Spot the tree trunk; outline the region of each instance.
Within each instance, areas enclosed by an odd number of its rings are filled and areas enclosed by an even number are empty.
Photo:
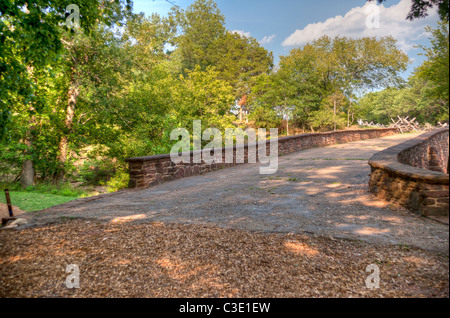
[[[286,121],[287,129],[287,136],[289,136],[289,120],[288,116]]]
[[[336,95],[334,98],[334,112],[333,123],[334,121],[333,126],[335,132],[336,130]]]
[[[71,83],[69,88],[68,95],[68,105],[66,110],[65,127],[65,133],[61,138],[59,144],[58,150],[59,154],[58,159],[59,167],[59,171],[56,176],[55,181],[57,184],[63,180],[65,173],[65,164],[67,160],[68,148],[68,136],[71,132],[75,113],[75,109],[79,92],[78,84],[75,78],[76,75],[75,70],[73,70]]]
[[[22,188],[26,188],[34,185],[34,177],[35,173],[33,165],[33,161],[32,161],[28,159],[23,162],[22,169],[22,173],[20,179],[20,184]]]
[[[33,161],[27,158],[22,165],[22,172],[20,178],[20,183],[22,188],[26,188],[34,185],[34,177],[35,173],[34,168]],[[35,115],[31,115],[29,122],[29,129],[26,134],[25,142],[24,142],[27,148],[25,151],[25,156],[30,156],[32,153],[31,149],[33,145],[32,140],[32,134],[35,127]],[[31,105],[30,110],[34,112],[34,109]]]
[[[22,188],[26,188],[34,185],[34,179],[35,173],[33,161],[27,158],[22,165],[22,170],[20,178],[20,184]],[[24,143],[27,148],[24,152],[25,156],[31,156],[32,152],[31,150],[33,146],[33,132],[35,129],[36,122],[36,118],[34,114],[35,109],[33,105],[29,106],[30,118],[28,122],[28,130],[26,134]],[[36,83],[36,79],[34,77],[34,68],[31,66],[27,66],[27,71],[30,77],[32,77]]]
[[[347,127],[350,127],[351,124],[353,124],[353,120],[350,124],[350,112],[352,104],[351,99],[349,102],[349,106],[347,116]]]
[[[247,95],[243,95],[245,96],[242,96],[238,103],[238,104],[240,107],[240,113],[239,115],[240,121],[242,124],[243,120],[244,106],[246,105],[247,101]]]

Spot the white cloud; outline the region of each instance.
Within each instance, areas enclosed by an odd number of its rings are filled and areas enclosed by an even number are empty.
[[[275,34],[268,36],[264,36],[264,38],[260,41],[258,42],[262,45],[266,44],[271,43],[276,36]]]
[[[414,47],[414,40],[424,37],[425,34],[424,27],[437,19],[437,14],[435,10],[431,10],[428,17],[411,21],[405,19],[411,8],[411,0],[401,0],[398,4],[388,7],[382,5],[378,6],[379,12],[379,23],[377,26],[377,19],[371,19],[367,17],[373,13],[374,3],[367,3],[362,7],[356,7],[347,12],[344,16],[338,16],[330,18],[325,21],[307,25],[304,29],[297,30],[284,40],[282,46],[297,46],[305,44],[325,35],[332,37],[339,36],[345,36],[355,38],[370,36],[385,36],[390,35],[397,39],[399,47],[406,52]],[[369,28],[368,25],[376,26],[377,28]]]
[[[246,32],[242,30],[233,30],[229,32],[234,33],[236,33],[242,36],[249,37],[250,37],[251,32],[250,34],[250,32]]]

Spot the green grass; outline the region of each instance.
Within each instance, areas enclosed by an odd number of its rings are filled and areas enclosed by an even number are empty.
[[[22,189],[19,182],[8,184],[0,183],[0,190],[4,192],[4,189],[9,189],[10,191],[21,192],[31,192],[36,193],[51,194],[63,196],[74,197],[84,197],[89,196],[89,191],[81,188],[77,188],[73,186],[69,183],[64,183],[59,185],[55,185],[50,183],[41,183]]]
[[[12,183],[8,184],[2,183],[0,186],[0,202],[6,203],[6,198],[4,193],[4,189],[9,189],[11,200],[11,204],[18,207],[26,212],[37,211],[53,206],[68,202],[78,198],[90,196],[90,192],[85,189],[73,187],[70,183],[66,183],[58,185],[54,185],[50,183],[42,183],[22,189],[18,183]]]
[[[26,212],[37,211],[53,206],[65,203],[73,200],[79,197],[66,196],[53,194],[48,194],[32,192],[24,192],[10,191],[11,204],[18,207]],[[0,196],[0,202],[6,203],[6,198],[3,192]]]

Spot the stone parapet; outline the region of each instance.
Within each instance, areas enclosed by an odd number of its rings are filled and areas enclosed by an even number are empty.
[[[193,158],[195,152],[190,153],[191,162],[183,162],[176,164],[171,161],[170,154],[165,154],[125,159],[129,166],[129,173],[130,177],[129,188],[142,188],[158,184],[180,178],[197,175],[224,168],[240,164],[236,162],[236,145],[233,148],[233,163],[225,163],[225,158],[226,148],[221,148],[217,151],[222,154],[222,163],[214,163],[208,164],[203,161],[200,163],[194,163]],[[383,137],[396,134],[398,132],[396,128],[385,128],[383,129],[348,130],[318,133],[311,133],[278,138],[278,154],[282,155],[307,149],[341,143],[345,143],[362,140]],[[249,151],[249,145],[244,145],[244,163],[248,163]],[[270,143],[266,142],[266,153],[269,154]]]
[[[377,153],[369,159],[371,170],[369,185],[369,190],[380,198],[404,206],[425,216],[449,216],[449,183],[448,166],[449,144],[449,128],[441,128],[423,134],[400,144]]]

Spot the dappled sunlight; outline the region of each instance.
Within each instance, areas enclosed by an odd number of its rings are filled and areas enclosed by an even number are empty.
[[[7,258],[0,258],[0,263],[1,265],[14,263],[20,261],[25,260],[29,260],[33,258],[29,255],[17,255],[15,256],[11,256]]]
[[[183,280],[191,273],[185,274],[187,273],[180,273],[184,270],[184,266],[181,263],[181,262],[177,260],[173,260],[166,258],[161,258],[156,261],[156,263],[166,270],[168,274],[172,279]],[[191,271],[192,274],[195,274],[195,271]]]
[[[127,265],[132,264],[132,261],[128,259],[119,259],[121,260],[117,261],[117,264],[120,265]]]
[[[418,266],[428,265],[426,264],[430,263],[425,259],[421,257],[415,256],[408,256],[403,258],[404,261],[412,263]],[[404,249],[408,249],[408,247],[404,247]]]
[[[103,231],[106,232],[110,232],[111,233],[121,231],[118,229],[107,229]]]
[[[339,182],[334,182],[336,183],[333,183],[325,185],[325,187],[330,188],[338,188],[344,185]],[[330,197],[337,197],[340,196],[336,193],[330,193]]]
[[[380,218],[381,220],[393,223],[397,223],[401,224],[405,223],[405,220],[399,217],[393,216],[381,216]]]
[[[189,269],[189,264],[182,261],[181,259],[173,257],[169,258],[166,257],[156,260],[156,263],[164,269],[165,269],[170,278],[182,281],[188,280],[187,279],[200,274],[206,271],[214,272],[214,271],[211,265],[201,266],[197,266],[193,269]]]
[[[119,224],[124,223],[131,222],[135,220],[143,219],[147,218],[145,214],[138,214],[136,215],[132,215],[128,216],[120,217],[113,218],[110,222],[114,224]]]
[[[334,174],[344,172],[343,169],[345,167],[341,166],[330,166],[332,167],[321,168],[315,171],[315,175],[319,175],[322,178],[326,178],[335,179],[339,178]]]
[[[229,287],[225,280],[223,283],[221,276],[213,275],[211,274],[216,274],[220,272],[220,268],[216,266],[210,265],[196,266],[192,269],[192,264],[187,263],[178,258],[170,257],[171,258],[165,257],[156,260],[156,263],[164,269],[166,274],[172,279],[176,280],[182,283],[193,281],[195,282],[189,287],[194,290],[202,290],[206,288],[213,288],[218,291],[225,290]],[[230,290],[225,294],[221,295],[221,297],[232,297],[238,291],[235,289],[230,292]]]
[[[320,255],[318,251],[308,246],[307,244],[296,241],[286,241],[284,244],[288,251],[298,254],[304,255],[307,256],[315,256]]]
[[[379,200],[372,198],[371,198],[366,195],[361,195],[351,199],[341,200],[340,199],[339,203],[344,205],[357,204],[361,204],[367,207],[385,208],[389,206],[391,204],[386,201]]]
[[[62,251],[55,251],[52,255],[64,257],[68,255],[77,255],[77,254],[81,255],[85,253],[85,251],[81,249],[69,250],[65,249]]]
[[[307,188],[305,192],[307,193],[305,194],[312,195],[316,195],[320,193],[321,192],[319,188]]]
[[[364,227],[361,229],[355,230],[356,233],[363,235],[374,235],[383,234],[391,232],[391,230],[389,229],[382,229],[370,227]]]
[[[364,215],[359,216],[355,215],[347,215],[343,217],[350,219],[354,220],[352,219],[364,220],[368,220],[369,218],[368,216]]]

